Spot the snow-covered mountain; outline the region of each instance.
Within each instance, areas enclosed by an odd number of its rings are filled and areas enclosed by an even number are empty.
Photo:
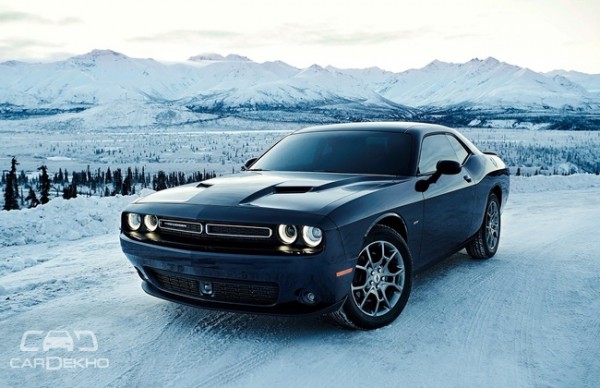
[[[552,77],[561,76],[573,82],[585,87],[587,91],[600,97],[600,74],[588,74],[580,72],[574,71],[556,70],[545,74]]]
[[[584,87],[558,74],[549,76],[499,61],[494,58],[488,58],[484,60],[474,59],[464,64],[456,64],[434,61],[423,68],[390,75],[388,80],[375,84],[377,92],[391,100],[418,107],[445,107],[460,104],[476,107],[513,108],[562,108],[566,106],[577,108],[589,109],[598,107],[598,100]]]
[[[483,123],[490,119],[503,117],[475,117],[473,112],[493,112],[497,116],[507,112],[542,113],[554,116],[575,113],[595,116],[600,113],[600,75],[558,71],[542,74],[491,58],[458,64],[435,61],[422,68],[395,73],[376,68],[358,69],[342,69],[313,65],[302,70],[279,61],[258,63],[237,54],[222,55],[213,53],[196,55],[181,63],[163,63],[150,59],[133,58],[110,50],[95,50],[86,54],[51,63],[29,63],[13,61],[0,63],[0,118],[9,119],[62,114],[86,117],[82,111],[104,112],[101,120],[122,121],[122,126],[128,126],[128,117],[106,118],[107,110],[98,107],[120,106],[119,112],[144,110],[145,123],[156,117],[156,123],[194,122],[196,114],[239,115],[262,119],[278,118],[284,113],[288,121],[301,114],[304,121],[395,119],[411,119],[432,120],[432,113],[456,117],[456,111],[461,112],[461,123]],[[170,120],[162,120],[167,115]]]

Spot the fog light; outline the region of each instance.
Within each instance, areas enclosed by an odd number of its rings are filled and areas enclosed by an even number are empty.
[[[299,301],[304,304],[307,305],[311,306],[316,304],[317,303],[317,299],[316,294],[309,290],[304,289],[300,291],[299,297]]]
[[[200,292],[204,295],[212,295],[214,291],[212,282],[210,282],[200,281]]]

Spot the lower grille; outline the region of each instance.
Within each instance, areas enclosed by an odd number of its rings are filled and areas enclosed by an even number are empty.
[[[170,272],[147,268],[146,271],[150,273],[157,282],[159,287],[165,291],[208,301],[239,304],[267,306],[274,305],[277,301],[279,290],[278,285],[274,283],[238,281],[222,279],[200,278],[189,276],[183,276]],[[208,295],[200,292],[200,282],[206,283],[210,283],[212,287],[212,294]]]

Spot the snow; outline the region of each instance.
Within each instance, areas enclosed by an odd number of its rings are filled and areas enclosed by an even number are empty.
[[[67,386],[293,386],[434,386],[455,387],[478,386],[551,386],[594,387],[600,379],[600,343],[600,267],[597,228],[600,215],[600,176],[590,175],[542,177],[512,177],[512,191],[503,218],[503,234],[498,254],[489,261],[472,261],[460,252],[416,277],[410,301],[399,319],[388,327],[370,332],[357,332],[339,329],[312,318],[288,318],[246,315],[209,311],[174,304],[144,295],[135,272],[120,250],[117,229],[119,212],[133,197],[56,200],[36,209],[0,213],[1,238],[28,235],[25,245],[0,244],[0,333],[0,386]],[[49,352],[22,352],[18,346],[26,330],[92,330],[98,340],[97,352],[53,350]],[[49,371],[42,368],[13,368],[10,360],[45,356],[108,359],[108,368],[80,368]]]
[[[0,211],[0,247],[15,245],[24,245],[58,241],[71,241],[91,236],[95,236],[118,232],[120,211],[128,204],[134,200],[134,196],[104,197],[91,197],[79,196],[68,201],[62,198],[55,198],[45,205],[30,209],[24,209],[17,211]],[[0,272],[5,263],[0,261]]]

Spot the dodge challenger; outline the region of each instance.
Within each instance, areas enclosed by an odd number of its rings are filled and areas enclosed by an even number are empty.
[[[240,173],[160,191],[135,201],[122,213],[120,241],[123,250],[141,278],[144,292],[171,301],[205,308],[254,313],[293,315],[323,315],[340,324],[355,329],[374,329],[390,324],[399,316],[409,298],[413,276],[428,266],[463,249],[474,259],[488,259],[495,255],[500,243],[501,215],[509,194],[509,170],[496,154],[482,152],[456,130],[433,124],[380,122],[340,124],[309,127],[286,136],[257,158],[249,159]]]

